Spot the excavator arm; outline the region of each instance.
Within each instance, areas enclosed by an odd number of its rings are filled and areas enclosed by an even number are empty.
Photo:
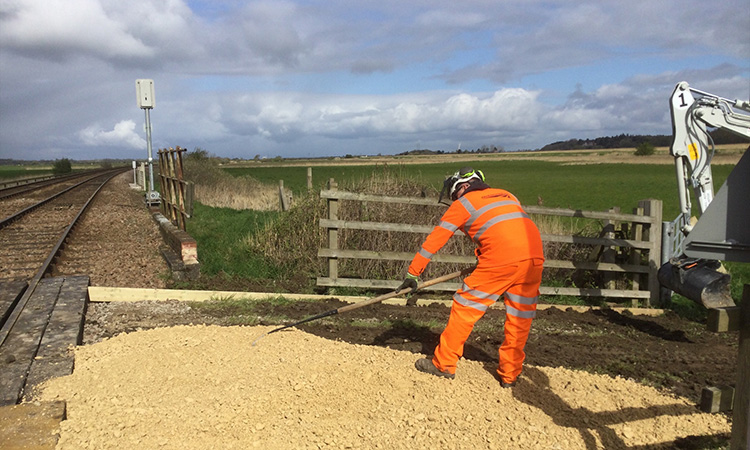
[[[735,112],[732,106],[750,113],[750,101],[730,100],[688,87],[688,83],[683,81],[677,84],[671,96],[670,103],[672,117],[673,137],[670,153],[675,158],[681,214],[691,214],[690,191],[691,187],[698,203],[700,214],[703,214],[713,199],[714,191],[710,162],[714,152],[713,141],[707,131],[707,127],[725,129],[741,136],[750,137],[750,116]],[[689,233],[689,229],[683,231]]]
[[[711,164],[715,146],[707,128],[717,128],[726,130],[750,139],[750,114],[750,101],[730,100],[692,88],[684,81],[676,85],[670,99],[673,131],[673,141],[669,151],[675,160],[680,206],[680,215],[676,221],[681,224],[681,232],[686,235],[684,253],[681,257],[671,258],[659,271],[659,280],[662,285],[710,308],[734,305],[729,292],[729,275],[716,270],[721,266],[718,260],[747,261],[750,256],[747,233],[747,205],[750,200],[750,186],[747,181],[750,176],[750,152],[746,151],[715,200]],[[694,226],[691,220],[692,209],[690,193],[691,189],[697,201],[700,217]]]

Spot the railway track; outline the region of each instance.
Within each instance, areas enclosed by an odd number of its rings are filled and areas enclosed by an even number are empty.
[[[0,327],[0,405],[14,404],[29,396],[30,388],[51,377],[63,375],[72,372],[72,357],[67,348],[80,342],[89,279],[87,275],[51,277],[55,262],[64,250],[66,241],[95,196],[109,180],[127,169],[117,169],[87,174],[83,177],[68,178],[51,185],[43,183],[19,193],[3,197],[0,193],[0,220]]]
[[[36,179],[0,183],[0,220],[38,202],[63,189],[88,179],[95,175],[106,173],[106,170],[96,170],[76,173],[64,176],[54,177],[43,177]]]

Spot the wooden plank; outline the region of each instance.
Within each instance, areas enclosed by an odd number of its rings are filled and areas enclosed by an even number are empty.
[[[561,235],[542,234],[541,236],[543,241],[548,242],[570,243],[575,244],[612,246],[642,249],[646,249],[650,250],[653,246],[653,244],[647,241],[640,241],[625,239],[615,239],[592,237]]]
[[[263,300],[280,297],[291,300],[306,301],[320,301],[334,298],[347,303],[356,303],[367,300],[372,297],[362,296],[348,296],[305,294],[273,293],[230,291],[208,291],[138,288],[103,287],[89,286],[89,302],[124,302],[147,301],[202,301],[228,299],[234,299]],[[605,308],[592,306],[539,304],[537,310],[555,309],[566,311],[584,312],[605,309],[620,312],[628,311],[636,315],[657,316],[663,314],[664,310],[652,308],[612,307]],[[450,296],[440,299],[431,299],[419,298],[414,302],[404,296],[391,298],[381,303],[402,306],[410,305],[425,306],[438,303],[450,307],[452,303]],[[503,308],[502,302],[497,302],[496,307]]]
[[[741,314],[740,307],[734,306],[736,307],[716,308],[709,308],[707,311],[707,329],[714,332],[720,332],[739,331],[741,323]]]
[[[605,263],[586,261],[575,261],[553,260],[545,260],[544,267],[547,268],[561,268],[587,270],[605,271],[631,273],[649,273],[649,266],[641,265],[609,263]]]
[[[700,402],[700,407],[701,411],[709,413],[714,413],[731,411],[733,408],[733,404],[735,389],[730,386],[719,386],[717,387],[706,387],[702,390]]]
[[[43,278],[39,283],[27,302],[23,312],[19,315],[14,327],[10,331],[0,350],[0,366],[2,374],[0,378],[0,405],[9,405],[19,403],[29,369],[37,352],[43,334],[63,282],[63,278]]]
[[[329,229],[344,229],[374,231],[405,232],[428,234],[435,228],[431,225],[424,225],[389,223],[335,220],[329,219],[319,219],[319,226]],[[542,234],[542,240],[546,242],[552,242],[576,244],[612,246],[642,249],[651,249],[653,244],[647,241],[643,241],[624,239],[616,239],[600,237],[589,237],[564,235]],[[458,229],[455,235],[460,237],[465,234]]]
[[[605,297],[631,299],[648,299],[650,295],[649,291],[624,290],[610,289],[582,288],[551,287],[543,286],[539,288],[542,295],[563,295],[581,297]]]
[[[83,276],[65,277],[48,324],[44,332],[37,354],[32,363],[23,392],[25,401],[34,401],[34,389],[43,382],[52,378],[68,375],[73,372],[74,362],[73,347],[81,344],[84,326],[84,316],[88,294],[89,276]]]
[[[582,297],[602,297],[648,299],[651,294],[647,291],[641,291],[609,289],[550,287],[541,286],[539,292],[543,295],[564,295]],[[381,289],[394,289],[401,283],[397,280],[385,280],[365,279],[343,278],[332,279],[327,277],[317,277],[317,286],[366,288]],[[431,291],[454,291],[459,287],[459,283],[453,282],[448,282],[435,285],[427,289]]]
[[[11,281],[0,283],[0,328],[4,324],[13,309],[25,291],[28,286],[28,283],[24,281]]]
[[[530,214],[552,215],[556,216],[585,218],[592,219],[615,220],[649,224],[653,223],[653,218],[646,216],[640,216],[633,214],[602,212],[577,210],[557,208],[547,208],[529,205],[522,206],[526,212]],[[386,203],[396,203],[416,205],[439,206],[437,199],[431,198],[395,197],[370,194],[354,193],[335,190],[322,190],[320,194],[321,198],[328,199],[350,200],[357,201],[368,201]]]
[[[649,266],[639,265],[632,265],[609,263],[602,263],[583,261],[546,260],[544,264],[544,268],[562,268],[588,270],[610,271],[615,272],[629,273],[633,272],[640,273],[649,273]],[[322,248],[318,250],[318,257],[331,258],[372,259],[399,261],[411,261],[415,254],[411,252],[385,252],[361,250],[344,250],[340,249],[336,250]],[[470,256],[448,255],[438,253],[432,257],[432,262],[442,263],[467,264],[476,264],[476,256]]]
[[[663,208],[661,200],[653,199],[639,201],[639,208],[642,208],[644,215],[649,216],[653,219],[651,225],[644,230],[644,237],[652,245],[648,254],[649,265],[651,268],[648,278],[648,290],[652,293],[646,305],[649,306],[658,305],[661,291],[661,286],[658,280],[657,273],[662,264],[661,257],[662,221],[662,212]]]
[[[338,221],[338,209],[339,207],[338,200],[332,198],[327,200],[328,219],[332,221]],[[334,250],[339,248],[338,235],[338,229],[329,228],[327,231],[327,239],[328,247]],[[338,277],[338,262],[336,258],[328,258],[328,273],[329,277],[336,278]],[[328,182],[328,187],[331,192],[337,192],[337,184],[332,177]]]
[[[324,228],[330,228],[372,231],[407,232],[428,234],[436,227],[433,225],[424,225],[393,223],[371,222],[321,219],[319,219],[319,225]],[[457,236],[462,236],[465,234],[459,230],[455,231]]]
[[[415,252],[387,252],[360,250],[349,250],[320,248],[318,251],[318,257],[335,258],[368,259],[373,259],[397,261],[410,261],[414,258]],[[447,263],[457,263],[476,264],[476,256],[465,256],[442,254],[434,254],[431,260],[432,262]]]
[[[192,301],[197,302],[213,300],[233,299],[263,300],[281,297],[293,300],[322,300],[334,297],[344,301],[359,301],[368,298],[363,296],[342,296],[307,294],[229,291],[184,290],[168,289],[134,288],[88,286],[88,292],[89,302],[126,302],[149,301]]]
[[[384,203],[394,203],[416,205],[436,206],[440,208],[440,204],[437,201],[437,199],[431,198],[399,197],[384,196],[371,194],[354,193],[332,189],[321,190],[320,197],[324,199],[350,200],[361,201],[368,201]]]

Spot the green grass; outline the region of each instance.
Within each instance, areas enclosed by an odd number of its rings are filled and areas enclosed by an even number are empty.
[[[248,210],[239,211],[226,208],[211,208],[196,202],[194,206],[193,217],[188,221],[187,231],[198,243],[198,256],[201,263],[201,273],[208,276],[225,275],[252,279],[263,278],[276,278],[279,274],[278,269],[259,255],[250,253],[242,243],[247,235],[261,231],[267,222],[275,217],[279,213]]]
[[[673,165],[619,164],[564,165],[558,163],[542,161],[472,161],[468,159],[459,165],[474,165],[485,172],[488,184],[508,190],[514,194],[526,205],[536,205],[539,196],[543,199],[543,206],[548,207],[601,211],[620,206],[622,212],[630,213],[640,200],[654,198],[664,201],[664,219],[671,220],[678,215],[679,209],[675,172]],[[235,176],[249,175],[265,183],[277,185],[280,179],[284,179],[284,186],[298,195],[307,190],[307,167],[250,167],[223,169]],[[414,178],[439,191],[446,176],[458,169],[459,164],[402,164],[394,163],[388,167],[402,175]],[[330,177],[339,182],[368,178],[373,171],[381,170],[382,166],[368,165],[364,166],[317,166],[312,168],[313,188],[317,191],[323,188]],[[721,186],[734,166],[730,165],[714,165],[712,167],[716,191]]]
[[[51,175],[52,171],[51,167],[41,167],[37,168],[18,166],[0,165],[0,180],[7,179],[5,180],[10,180],[18,178],[31,178],[41,176]]]

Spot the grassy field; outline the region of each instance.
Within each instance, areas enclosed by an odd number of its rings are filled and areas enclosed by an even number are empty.
[[[0,182],[7,181],[53,175],[53,164],[36,163],[36,162],[23,165],[0,165]],[[73,162],[72,169],[75,172],[84,170],[88,170],[100,168],[102,164],[96,163],[77,163]]]
[[[536,205],[541,197],[543,206],[576,209],[603,211],[613,207],[620,207],[623,212],[631,212],[640,200],[651,198],[661,199],[664,203],[664,218],[670,220],[677,216],[679,209],[676,178],[674,167],[662,164],[591,164],[571,165],[553,162],[516,160],[500,161],[486,161],[468,159],[460,163],[406,164],[392,164],[388,167],[407,177],[412,177],[425,185],[433,187],[438,192],[446,175],[456,171],[461,165],[472,165],[484,171],[489,185],[506,189],[513,193],[526,205]],[[303,166],[283,167],[260,167],[228,168],[224,169],[235,176],[249,175],[265,183],[277,186],[280,179],[284,179],[284,186],[299,195],[307,190],[307,168]],[[337,165],[321,165],[312,168],[314,190],[321,190],[330,177],[340,182],[368,178],[373,171],[382,170],[382,165],[359,165],[355,166]],[[732,169],[734,165],[714,165],[713,169],[714,181],[717,191]]]
[[[52,166],[47,167],[45,166],[30,166],[0,165],[0,181],[6,180],[12,180],[20,178],[31,178],[41,176],[52,175]]]

